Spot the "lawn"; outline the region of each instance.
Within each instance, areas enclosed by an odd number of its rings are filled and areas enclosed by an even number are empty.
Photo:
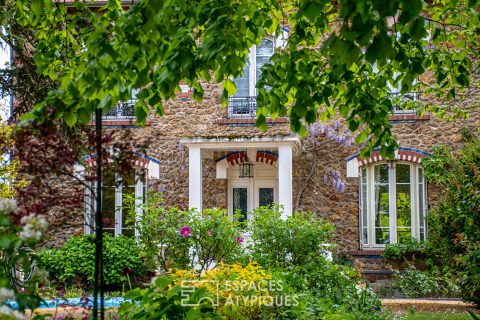
[[[444,312],[440,313],[422,312],[411,312],[401,315],[394,315],[389,319],[394,320],[472,320],[472,317],[467,313],[460,313]]]

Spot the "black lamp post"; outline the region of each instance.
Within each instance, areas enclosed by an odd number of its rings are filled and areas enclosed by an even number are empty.
[[[93,314],[93,319],[98,320],[98,297],[100,294],[100,319],[104,320],[104,286],[103,263],[103,223],[101,207],[102,209],[102,192],[101,188],[102,184],[102,136],[102,109],[97,108],[95,112],[96,136],[96,195],[95,226],[95,257],[94,280]]]

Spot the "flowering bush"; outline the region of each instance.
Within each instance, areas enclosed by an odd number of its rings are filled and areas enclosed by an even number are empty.
[[[224,316],[228,319],[258,319],[262,313],[266,313],[266,309],[274,307],[275,304],[283,304],[282,300],[283,284],[273,278],[270,272],[256,263],[249,263],[245,266],[238,264],[226,264],[222,263],[214,269],[207,270],[201,276],[198,272],[183,270],[177,270],[169,274],[173,279],[176,286],[186,286],[191,285],[197,288],[205,288],[206,291],[213,300],[216,313]]]
[[[20,228],[14,225],[11,220],[11,216],[16,210],[16,204],[14,200],[0,198],[0,311],[0,319],[10,320],[13,319],[24,319],[24,314],[25,309],[36,309],[39,305],[41,300],[35,290],[38,285],[46,283],[45,273],[37,268],[32,275],[31,271],[33,260],[31,248],[41,239],[43,233],[47,227],[46,220],[41,216],[29,216],[21,219],[22,225]],[[11,308],[10,302],[16,302],[18,305],[18,309]],[[20,291],[16,284],[21,284],[24,288]],[[18,273],[13,271],[19,268],[24,272]],[[42,317],[37,316],[32,319],[39,319]]]
[[[194,211],[181,211],[175,208],[167,209],[163,207],[161,196],[157,195],[149,196],[149,202],[143,206],[143,213],[136,221],[142,254],[146,259],[150,267],[166,272],[172,269],[179,269],[196,268],[202,270],[213,267],[220,261],[233,261],[242,254],[242,231],[238,222],[231,218],[225,210],[215,209],[206,209],[200,214]],[[138,210],[133,198],[128,199],[129,215],[131,220],[135,219],[135,214]]]

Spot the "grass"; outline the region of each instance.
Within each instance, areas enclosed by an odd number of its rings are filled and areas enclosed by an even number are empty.
[[[423,312],[408,312],[410,313],[399,315],[394,315],[388,319],[395,320],[474,320],[468,313],[461,313],[443,312],[439,313]]]

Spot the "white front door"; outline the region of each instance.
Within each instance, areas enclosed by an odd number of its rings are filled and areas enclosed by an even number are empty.
[[[278,203],[278,180],[276,176],[276,169],[270,165],[256,164],[254,168],[254,178],[238,178],[238,168],[233,168],[229,169],[228,189],[228,210],[230,214],[236,213],[238,209],[240,213],[239,221],[243,221],[247,220],[250,221],[252,217],[248,213],[253,211],[256,207],[263,206],[267,206],[273,203]]]

